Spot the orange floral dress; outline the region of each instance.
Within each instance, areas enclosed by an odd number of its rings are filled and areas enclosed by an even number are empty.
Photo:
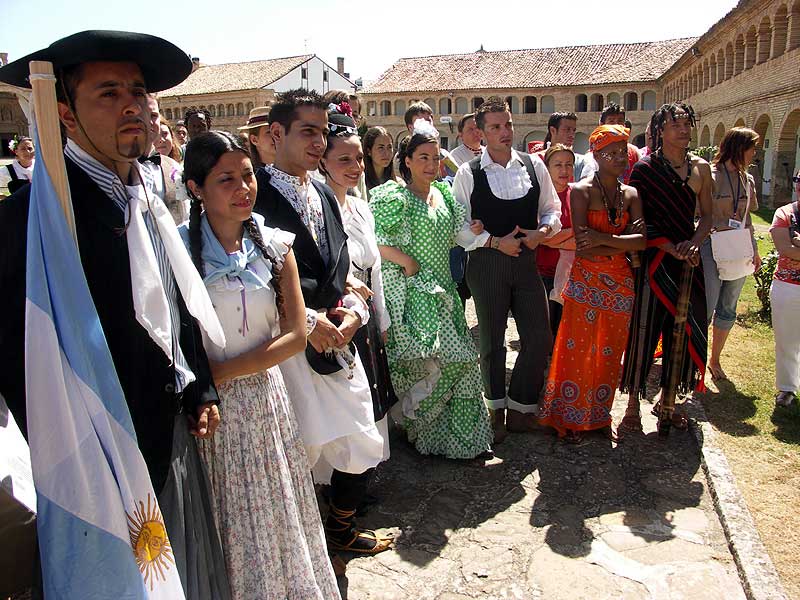
[[[631,270],[624,252],[612,256],[576,257],[564,295],[564,309],[554,348],[540,413],[540,422],[557,430],[559,436],[564,436],[568,430],[585,431],[607,427],[611,425],[611,408],[621,373],[621,359],[627,343],[629,325],[634,299],[634,284]],[[587,226],[602,233],[621,234],[631,217],[625,212],[618,226],[610,224],[605,210],[588,210],[587,215]]]

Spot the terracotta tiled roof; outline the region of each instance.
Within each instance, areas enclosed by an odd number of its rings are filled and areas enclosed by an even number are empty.
[[[400,59],[362,92],[367,93],[416,92],[468,89],[534,88],[564,86],[579,86],[656,80],[689,48],[694,44],[697,37],[652,42],[500,51],[480,51],[468,54],[443,55]]]
[[[314,55],[297,56],[256,61],[202,66],[189,75],[186,80],[174,87],[160,92],[158,97],[215,93],[242,90],[257,89],[265,87],[284,76],[298,66],[312,59]]]

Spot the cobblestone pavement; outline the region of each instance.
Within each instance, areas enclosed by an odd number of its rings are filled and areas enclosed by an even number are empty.
[[[401,529],[396,548],[375,557],[352,558],[341,586],[349,600],[409,599],[462,600],[473,598],[489,599],[670,599],[739,600],[745,597],[701,468],[697,444],[688,432],[674,431],[666,441],[658,440],[649,403],[642,403],[644,434],[615,445],[598,434],[588,436],[588,443],[578,447],[563,445],[550,431],[511,435],[495,450],[504,463],[482,469],[462,462],[419,456],[399,432],[392,438],[392,458],[377,470],[372,491],[382,499],[360,522],[366,527]],[[513,319],[509,319],[508,348],[517,347]],[[616,423],[621,417],[626,401],[618,396],[614,412]],[[476,324],[470,303],[467,313],[471,327]],[[508,359],[510,366],[517,354],[510,350]]]

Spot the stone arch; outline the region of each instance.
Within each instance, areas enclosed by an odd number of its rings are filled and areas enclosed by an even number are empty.
[[[604,105],[603,100],[604,102],[603,94],[596,93],[591,95],[590,99],[590,103],[589,110],[592,112],[602,112]]]
[[[712,53],[709,63],[709,87],[713,87],[717,82],[717,70],[716,55]]]
[[[236,116],[244,116],[244,104],[242,103],[237,103],[236,106]]]
[[[744,117],[738,117],[734,124],[734,127],[745,127],[746,123]]]
[[[583,132],[576,132],[575,138],[573,144],[573,150],[578,153],[585,154],[589,149],[589,139],[587,134]]]
[[[607,94],[606,103],[606,105],[613,103],[620,105],[620,96],[619,94],[615,92],[610,92],[612,93]]]
[[[734,54],[733,43],[729,42],[725,47],[724,74],[724,79],[727,80],[733,76],[734,72]]]
[[[432,98],[427,98],[423,101],[430,106],[434,115],[436,112],[437,106],[435,100]],[[396,112],[395,114],[400,114]]]
[[[719,146],[725,134],[726,129],[723,123],[719,122],[716,127],[714,132],[713,143],[715,146]]]
[[[466,114],[470,112],[468,108],[468,102],[466,98],[462,97],[457,97],[455,103],[455,113],[461,115]]]
[[[391,101],[387,100],[380,101],[380,109],[379,116],[391,116],[392,112],[392,106]]]
[[[399,99],[394,102],[394,108],[393,115],[404,115],[406,111],[406,105],[405,100]]]
[[[577,94],[575,97],[575,107],[574,109],[576,113],[580,113],[587,112],[588,108],[588,99],[586,94]]]
[[[787,44],[787,50],[791,50],[800,47],[800,0],[795,0],[790,11],[788,39]]]
[[[214,117],[216,116],[216,106],[212,104],[208,107],[209,116]]]
[[[525,96],[523,99],[523,113],[528,114],[533,114],[537,113],[537,98],[534,96]]]
[[[725,54],[722,48],[717,52],[716,61],[717,68],[716,81],[717,83],[721,83],[725,78]]]
[[[452,110],[452,101],[450,97],[446,97],[439,100],[439,115],[447,115],[451,114]]]
[[[638,105],[638,93],[631,91],[625,93],[624,98],[624,108],[626,112],[631,112],[639,110]]]
[[[745,54],[745,39],[743,35],[739,34],[736,39],[734,47],[734,66],[733,75],[735,76],[739,74],[744,70]]]
[[[768,16],[764,16],[759,26],[757,35],[758,43],[756,62],[759,64],[767,61],[770,57],[772,45],[772,25]]]
[[[800,138],[800,106],[796,106],[785,118],[779,130],[779,135],[777,139],[775,163],[773,205],[778,206],[784,204],[792,198],[793,188],[791,178],[800,168],[800,152],[798,148],[798,138]]]
[[[506,96],[505,100],[509,107],[511,114],[519,114],[520,110],[519,103],[519,99],[515,96]]]
[[[523,149],[527,149],[528,143],[534,141],[543,141],[547,134],[545,131],[538,130],[534,130],[527,133],[523,140],[523,144],[522,145]]]
[[[225,115],[225,108],[223,104],[218,104],[217,107],[217,115],[221,117]]]
[[[550,114],[555,112],[555,101],[554,97],[550,95],[546,95],[541,98],[540,108],[540,112],[546,114]]]
[[[472,105],[472,111],[475,112],[483,103],[485,98],[478,96],[472,98],[471,107]]]
[[[254,103],[252,102],[248,102],[245,107],[247,112],[248,117],[249,115],[249,114],[254,108]]]
[[[704,125],[700,138],[700,146],[709,146],[711,141],[710,134],[710,130],[708,125]]]
[[[656,92],[652,90],[647,90],[642,94],[641,103],[641,109],[644,111],[655,111],[657,107],[656,106],[657,99]]]
[[[784,54],[787,45],[788,23],[788,14],[786,5],[781,5],[776,12],[773,21],[773,27],[772,44],[771,57],[775,58]]]
[[[235,106],[232,104],[228,104],[226,110],[226,116],[231,117],[235,116]]]
[[[703,80],[702,89],[703,91],[707,90],[710,86],[710,78],[711,80],[710,71],[710,64],[707,58],[703,63]]]
[[[766,114],[762,114],[757,118],[753,128],[760,135],[760,140],[756,154],[755,160],[756,166],[755,172],[756,182],[756,188],[759,192],[760,197],[764,198],[771,195],[772,174],[774,170],[775,143],[774,136],[774,131],[770,115]]]
[[[367,102],[367,116],[376,116],[377,114],[377,105],[376,101],[372,100],[371,100]]]
[[[745,39],[745,58],[744,69],[751,69],[756,62],[757,52],[757,33],[755,25],[751,25],[746,34]]]

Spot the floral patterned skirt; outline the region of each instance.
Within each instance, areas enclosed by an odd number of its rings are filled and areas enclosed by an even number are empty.
[[[274,367],[264,372],[237,379],[219,386],[222,421],[213,438],[201,444],[215,497],[214,503],[233,595],[235,599],[328,600],[341,598],[329,559],[308,463],[294,413],[279,369]]]
[[[567,430],[582,431],[602,428],[611,425],[611,409],[621,372],[621,358],[626,346],[634,295],[632,275],[624,254],[606,258],[576,258],[564,295],[564,308],[554,348],[540,413],[540,423],[555,428],[561,437]]]

